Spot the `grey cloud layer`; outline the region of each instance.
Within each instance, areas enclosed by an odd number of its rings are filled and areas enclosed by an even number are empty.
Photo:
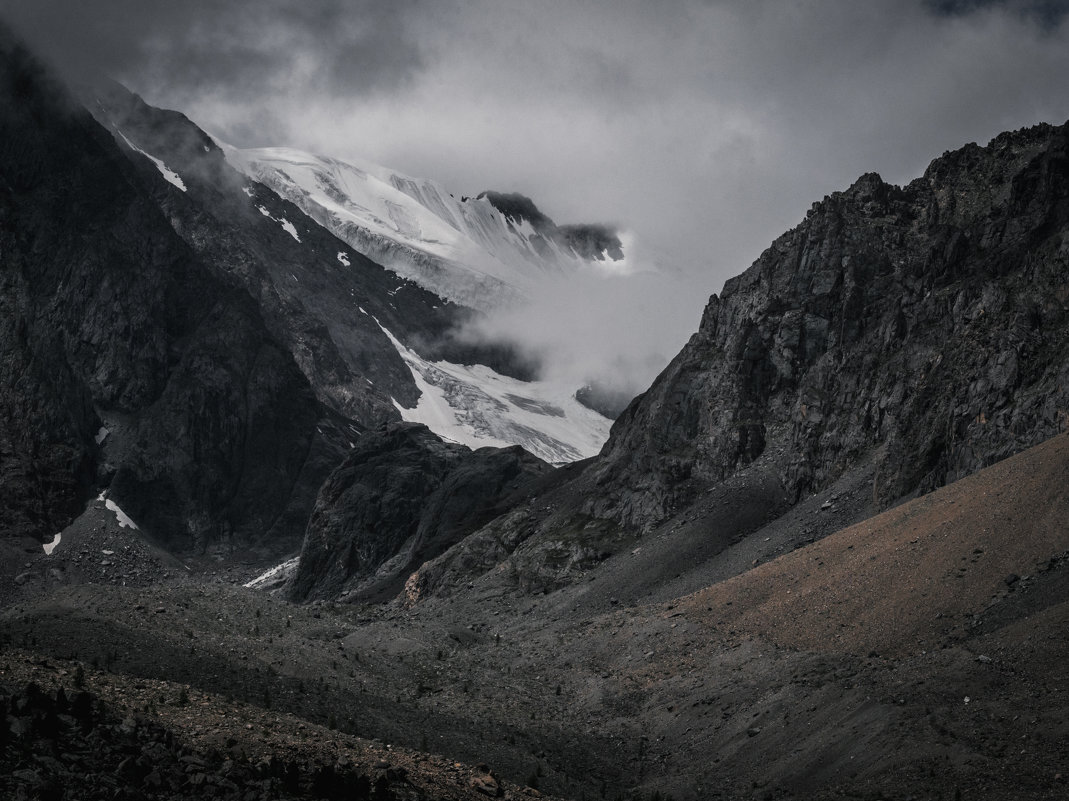
[[[207,90],[240,103],[257,103],[277,92],[316,92],[335,99],[398,87],[422,66],[418,45],[408,34],[405,20],[417,5],[416,0],[310,0],[301,3],[282,0],[99,0],[93,3],[75,0],[34,0],[4,3],[4,11],[18,29],[62,67],[67,69],[96,68],[164,95],[189,96]]]
[[[899,184],[919,175],[934,156],[970,141],[985,142],[1001,130],[1069,118],[1069,4],[1060,0],[571,0],[448,0],[393,2],[195,0],[184,3],[132,0],[89,3],[25,0],[10,16],[64,60],[97,63],[157,104],[181,108],[201,124],[240,145],[286,144],[335,155],[360,157],[440,180],[452,191],[471,195],[488,188],[529,193],[556,221],[613,221],[632,229],[643,253],[679,269],[681,290],[652,293],[641,281],[552,289],[531,308],[496,326],[576,332],[611,329],[617,306],[642,310],[634,337],[590,337],[589,364],[650,363],[653,354],[673,354],[698,323],[701,306],[726,278],[743,270],[774,237],[803,218],[810,203],[872,170]],[[652,377],[635,369],[637,384]],[[584,302],[564,304],[562,294]]]

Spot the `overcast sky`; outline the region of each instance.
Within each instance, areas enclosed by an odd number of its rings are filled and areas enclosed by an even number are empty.
[[[16,27],[70,68],[100,67],[155,104],[180,109],[211,132],[241,146],[288,145],[342,157],[357,156],[442,182],[449,190],[470,195],[487,188],[524,192],[558,222],[609,221],[633,230],[640,253],[684,271],[686,291],[614,300],[634,314],[658,302],[658,315],[679,317],[647,336],[670,355],[697,325],[702,304],[727,278],[744,270],[777,235],[801,221],[811,203],[871,170],[898,184],[918,176],[933,157],[970,141],[985,142],[1004,129],[1069,119],[1069,3],[1062,0],[551,0],[96,0],[0,0]],[[608,314],[596,324],[612,329]]]

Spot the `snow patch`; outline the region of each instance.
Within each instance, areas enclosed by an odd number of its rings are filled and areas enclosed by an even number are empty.
[[[103,426],[101,426],[94,438],[97,445],[101,445],[110,433],[110,430]]]
[[[343,251],[339,251],[337,255],[337,260],[346,267],[350,267],[351,263],[347,253]]]
[[[97,497],[97,501],[103,501],[106,508],[114,513],[120,527],[128,527],[134,530],[139,530],[137,525],[133,521],[115,502],[108,498],[106,490]]]
[[[446,299],[477,309],[490,309],[536,290],[546,275],[565,275],[591,262],[539,235],[528,220],[511,221],[498,213],[486,198],[458,200],[433,180],[414,178],[372,163],[332,159],[288,148],[240,149],[219,142],[229,163],[249,178],[261,182],[295,205],[357,252]]]
[[[130,148],[149,159],[157,168],[163,177],[170,183],[185,193],[187,189],[181,177],[171,169],[167,168],[163,161],[155,157],[134,145],[125,135],[119,132],[119,134]]]
[[[300,244],[301,240],[294,225],[284,218],[281,218],[279,221],[283,229],[288,233]]]
[[[243,585],[245,588],[256,589],[268,584],[274,584],[283,582],[287,580],[295,573],[299,563],[299,556],[284,562],[264,572],[264,573]]]
[[[301,240],[294,225],[285,218],[274,218],[270,211],[263,205],[261,204],[256,207],[263,215],[276,222],[279,222],[282,228],[288,233],[300,244]],[[246,189],[247,194],[251,197],[251,193]]]
[[[62,533],[57,533],[52,541],[48,543],[44,543],[42,546],[43,550],[46,555],[51,555],[56,547],[60,544],[62,537]]]

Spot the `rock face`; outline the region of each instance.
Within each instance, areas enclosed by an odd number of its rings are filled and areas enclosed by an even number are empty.
[[[520,448],[470,450],[463,446],[443,442],[422,425],[392,424],[379,431],[369,432],[324,484],[311,519],[291,595],[298,600],[346,595],[350,600],[390,597],[398,592],[407,576],[423,562],[430,560],[503,511],[525,484],[553,469]]]
[[[345,596],[347,600],[388,598],[397,594],[409,574],[503,511],[530,481],[553,469],[520,448],[470,450],[463,446],[443,442],[422,425],[394,424],[364,435],[350,454],[323,485],[309,525],[291,595],[296,601]]]
[[[601,458],[587,474],[594,488],[585,508],[590,514],[647,530],[708,488],[762,456],[773,461],[787,492],[795,497],[824,488],[852,465],[873,457],[878,465],[873,493],[881,504],[941,486],[1045,439],[1064,428],[1069,410],[1069,173],[1066,127],[1040,126],[998,136],[986,148],[970,145],[935,160],[923,176],[900,189],[870,174],[813,206],[804,222],[775,241],[750,268],[710,300],[697,333],[652,386],[619,418]]]
[[[50,541],[101,486],[111,485],[111,495],[139,523],[175,548],[202,547],[225,540],[253,545],[279,538],[295,545],[315,493],[299,490],[317,484],[342,454],[335,420],[327,415],[288,352],[270,335],[250,294],[218,277],[176,234],[113,139],[57,85],[25,51],[0,30],[0,353],[0,531]]]

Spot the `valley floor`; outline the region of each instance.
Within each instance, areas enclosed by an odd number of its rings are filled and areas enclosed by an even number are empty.
[[[318,765],[339,765],[373,783],[393,768],[395,798],[481,798],[490,787],[486,764],[509,798],[548,792],[567,798],[863,798],[1064,799],[1069,793],[1069,526],[1069,436],[1063,435],[977,475],[791,550],[683,596],[636,603],[619,584],[633,551],[614,556],[585,581],[538,597],[492,582],[414,606],[294,606],[236,584],[185,576],[157,577],[140,587],[88,582],[14,596],[1,616],[0,686],[15,694],[29,681],[73,694],[77,675],[115,716],[164,727],[194,755],[225,755],[259,782],[267,780],[253,769],[265,759],[297,764],[308,794]],[[4,787],[30,793],[33,777],[64,769],[49,762],[15,763],[17,735],[5,752]],[[760,545],[776,533],[774,520],[747,538]]]

